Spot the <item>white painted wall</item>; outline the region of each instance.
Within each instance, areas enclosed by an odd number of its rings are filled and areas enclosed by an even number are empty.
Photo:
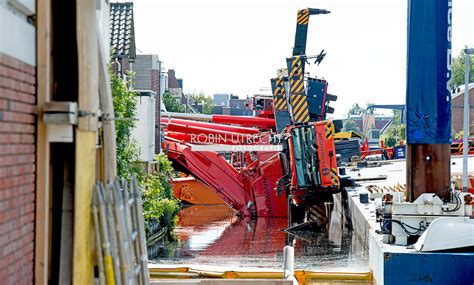
[[[0,0],[0,52],[33,66],[36,66],[36,30],[34,26],[27,21],[27,16],[35,14],[35,0],[11,0],[5,1]]]
[[[96,13],[97,23],[100,35],[103,41],[103,46],[104,50],[103,51],[107,58],[109,58],[110,46],[110,17],[109,13],[110,9],[109,5],[109,0],[96,0]]]
[[[155,96],[137,96],[137,117],[136,126],[132,132],[132,138],[136,140],[140,149],[140,160],[145,161],[151,161],[154,159],[155,145],[155,129],[154,125],[155,107]]]

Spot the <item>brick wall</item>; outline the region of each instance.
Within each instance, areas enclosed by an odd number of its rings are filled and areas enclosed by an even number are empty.
[[[35,199],[35,131],[35,68],[10,57],[0,53],[0,279],[2,284],[32,284],[33,278]]]
[[[455,95],[452,99],[452,126],[453,132],[457,133],[463,129],[464,95],[464,91]],[[473,109],[474,103],[474,88],[471,87],[469,94],[469,103],[471,107],[469,114],[470,118],[469,117],[470,125],[470,133],[472,137],[474,134],[474,107]]]

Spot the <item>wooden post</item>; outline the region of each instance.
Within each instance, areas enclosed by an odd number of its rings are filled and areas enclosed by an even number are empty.
[[[98,52],[98,46],[97,37],[98,29],[96,19],[95,0],[81,0],[76,2],[77,8],[76,12],[77,16],[76,25],[78,56],[78,76],[79,88],[78,109],[79,113],[78,124],[78,129],[84,131],[92,131],[96,132],[97,128],[99,104],[98,89],[99,91]]]
[[[38,118],[37,129],[36,190],[35,242],[35,284],[48,284],[49,260],[50,194],[50,185],[49,181],[50,173],[50,148],[47,139],[46,126],[42,120],[42,108],[45,102],[50,101],[51,71],[50,65],[51,57],[51,36],[51,0],[37,0],[37,78],[37,96]]]
[[[104,181],[108,180],[113,181],[116,177],[117,173],[116,148],[116,136],[114,116],[113,102],[110,79],[107,68],[107,64],[106,57],[103,53],[104,49],[102,40],[99,33],[97,33],[98,37],[98,51],[99,73],[99,87],[100,107],[103,114],[103,146],[102,148],[104,160],[103,164],[104,166]]]
[[[406,153],[407,173],[407,201],[412,202],[419,196],[424,193],[437,193],[441,196],[446,196],[447,193],[442,190],[449,189],[450,185],[450,145],[446,144],[408,144]]]
[[[75,139],[76,151],[75,180],[73,256],[73,284],[93,284],[94,245],[93,240],[93,226],[91,210],[93,189],[96,178],[96,142],[97,138],[98,96],[98,51],[95,0],[76,1],[76,28],[77,34],[79,91],[78,104],[79,116]]]

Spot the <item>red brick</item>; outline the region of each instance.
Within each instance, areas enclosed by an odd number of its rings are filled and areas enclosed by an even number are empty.
[[[35,71],[35,67],[18,60],[8,56],[5,54],[0,54],[0,64],[23,72],[34,76],[36,72]]]
[[[28,124],[16,123],[12,123],[0,122],[0,133],[27,133],[31,134],[35,132],[35,127],[32,125]]]
[[[0,76],[1,76],[19,81],[33,85],[35,84],[35,77],[32,75],[25,72],[26,71],[18,70],[14,69],[7,66],[3,65],[0,64]]]
[[[35,85],[36,81],[35,68],[25,63],[0,53],[0,284],[31,284],[33,280],[35,197],[35,175],[36,170],[35,139],[36,104]]]
[[[6,155],[11,154],[9,155],[18,154],[30,154],[35,152],[35,146],[32,144],[4,144],[6,145],[0,144],[0,156],[2,155]]]
[[[10,101],[8,110],[15,112],[27,113],[32,114],[35,112],[36,107],[33,105],[19,102],[11,101]]]
[[[18,91],[30,94],[35,94],[35,86],[31,84],[29,84],[6,77],[0,77],[0,87],[4,87],[4,88]]]
[[[36,100],[36,99],[35,95],[24,93],[17,91],[5,88],[0,87],[0,98],[8,99],[10,100],[22,102],[31,104],[35,104]]]
[[[33,124],[35,120],[34,116],[30,114],[22,113],[18,113],[14,112],[4,111],[2,116],[0,118],[1,121],[8,122],[24,123],[29,124]]]

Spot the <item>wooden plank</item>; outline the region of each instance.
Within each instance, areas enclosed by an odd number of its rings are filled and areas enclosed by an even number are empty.
[[[97,34],[98,30],[96,20],[95,0],[76,1],[76,26],[78,57],[78,109],[79,117],[76,132],[76,154],[74,211],[73,278],[73,284],[93,284],[94,247],[93,242],[93,225],[91,217],[92,194],[96,176],[96,150],[98,107],[99,103],[98,96],[98,53]]]
[[[69,113],[73,113],[77,111],[77,103],[75,102],[55,101],[49,101],[44,104],[43,108],[43,112],[54,112]]]
[[[82,0],[76,2],[76,27],[78,55],[78,86],[78,108],[79,112],[78,129],[86,131],[96,131],[97,129],[99,102],[98,92],[99,88],[98,77],[98,48],[97,37],[98,29],[96,19],[95,0]]]
[[[73,272],[73,284],[93,284],[94,247],[93,236],[93,224],[91,216],[92,195],[95,182],[96,152],[96,132],[88,131],[83,131],[76,129],[76,148],[75,185],[74,219]]]
[[[116,178],[117,172],[116,149],[116,136],[114,116],[113,102],[110,79],[107,68],[107,56],[103,54],[103,41],[100,36],[100,33],[97,33],[98,37],[98,45],[99,81],[99,92],[100,106],[103,116],[103,144],[102,148],[103,154],[103,166],[104,168],[102,173],[104,173],[103,181],[112,181]]]
[[[37,135],[36,192],[35,241],[35,273],[35,284],[48,284],[49,258],[49,226],[50,219],[49,215],[50,207],[50,187],[49,182],[50,156],[49,145],[47,138],[46,126],[42,121],[42,108],[45,102],[50,101],[50,90],[51,60],[50,56],[51,52],[51,0],[37,0],[37,86],[37,105],[39,110],[37,128]]]
[[[442,190],[450,189],[450,145],[444,144],[408,144],[406,161],[407,165],[407,201],[412,202],[423,193],[437,193],[442,196],[444,196],[448,193]]]

